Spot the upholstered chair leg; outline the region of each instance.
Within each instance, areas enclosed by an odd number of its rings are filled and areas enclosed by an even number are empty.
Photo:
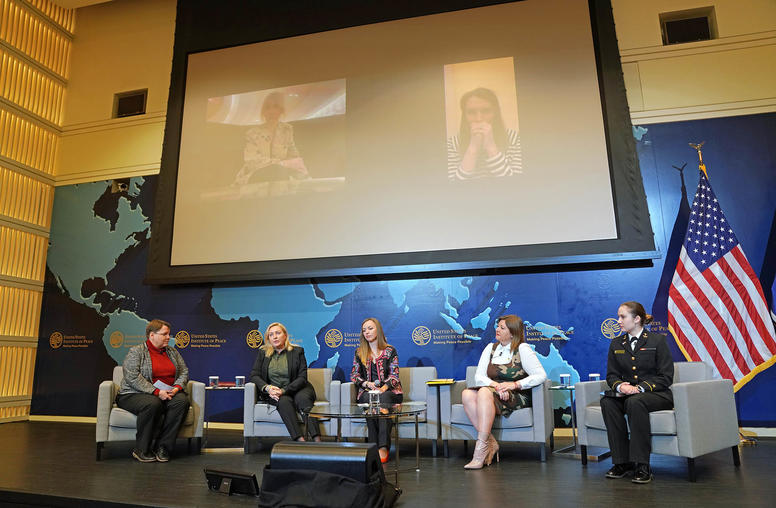
[[[737,445],[736,446],[732,446],[732,450],[734,466],[737,467],[741,466],[740,465],[740,458],[739,449]]]
[[[582,466],[587,465],[588,460],[587,449],[587,445],[581,445],[580,448]]]
[[[201,437],[197,437],[196,440],[196,446],[197,454],[201,454],[202,446],[202,439]]]
[[[96,460],[99,461],[101,460],[101,453],[104,443],[102,442],[97,442],[96,445]]]
[[[554,434],[550,434],[549,441],[550,450],[553,451],[554,451]]]
[[[687,458],[688,468],[688,478],[690,482],[696,482],[697,479],[695,469],[695,463],[694,458]]]
[[[259,438],[254,436],[244,438],[244,453],[249,454],[256,453],[259,447]]]
[[[437,456],[437,441],[436,439],[432,439],[431,441],[432,449],[432,456],[435,457]]]
[[[444,456],[445,458],[449,458],[449,441],[447,440],[443,440],[443,444]]]
[[[540,461],[542,462],[546,462],[546,458],[547,456],[546,451],[546,447],[545,443],[540,443]]]

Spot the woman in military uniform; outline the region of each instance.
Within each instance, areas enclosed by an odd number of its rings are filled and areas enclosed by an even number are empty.
[[[630,301],[622,304],[618,310],[618,321],[624,333],[611,341],[608,356],[606,380],[613,391],[601,399],[601,408],[612,456],[613,466],[606,474],[606,478],[620,478],[633,474],[633,483],[649,483],[653,478],[649,464],[651,431],[649,417],[649,412],[673,409],[673,397],[669,388],[673,381],[673,361],[664,336],[644,329],[652,320],[652,316],[646,314],[643,306],[639,302]]]

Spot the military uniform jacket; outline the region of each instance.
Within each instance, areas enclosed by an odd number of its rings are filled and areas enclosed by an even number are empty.
[[[668,399],[673,400],[672,394],[669,388],[673,381],[673,361],[664,335],[643,330],[636,343],[635,350],[631,350],[627,333],[619,336],[611,341],[608,355],[606,380],[612,390],[617,391],[619,384],[628,383],[639,387],[645,392],[654,392]]]

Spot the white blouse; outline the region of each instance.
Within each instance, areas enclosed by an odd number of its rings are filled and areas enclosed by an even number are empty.
[[[522,366],[528,375],[527,377],[519,381],[522,389],[528,389],[543,383],[547,378],[546,373],[535,352],[531,346],[524,342],[518,348]],[[475,377],[476,386],[487,386],[494,381],[487,376],[487,367],[490,360],[490,354],[493,344],[490,344],[484,348],[477,366]],[[510,362],[512,357],[510,350],[511,344],[504,346],[496,342],[496,347],[492,360],[492,364],[506,364]]]

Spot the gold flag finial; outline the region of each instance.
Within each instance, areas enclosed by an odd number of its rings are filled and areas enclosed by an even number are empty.
[[[708,177],[705,165],[703,161],[701,148],[705,143],[705,141],[703,141],[698,144],[688,143],[690,144],[688,145],[697,150],[699,159],[699,170],[703,171]]]

